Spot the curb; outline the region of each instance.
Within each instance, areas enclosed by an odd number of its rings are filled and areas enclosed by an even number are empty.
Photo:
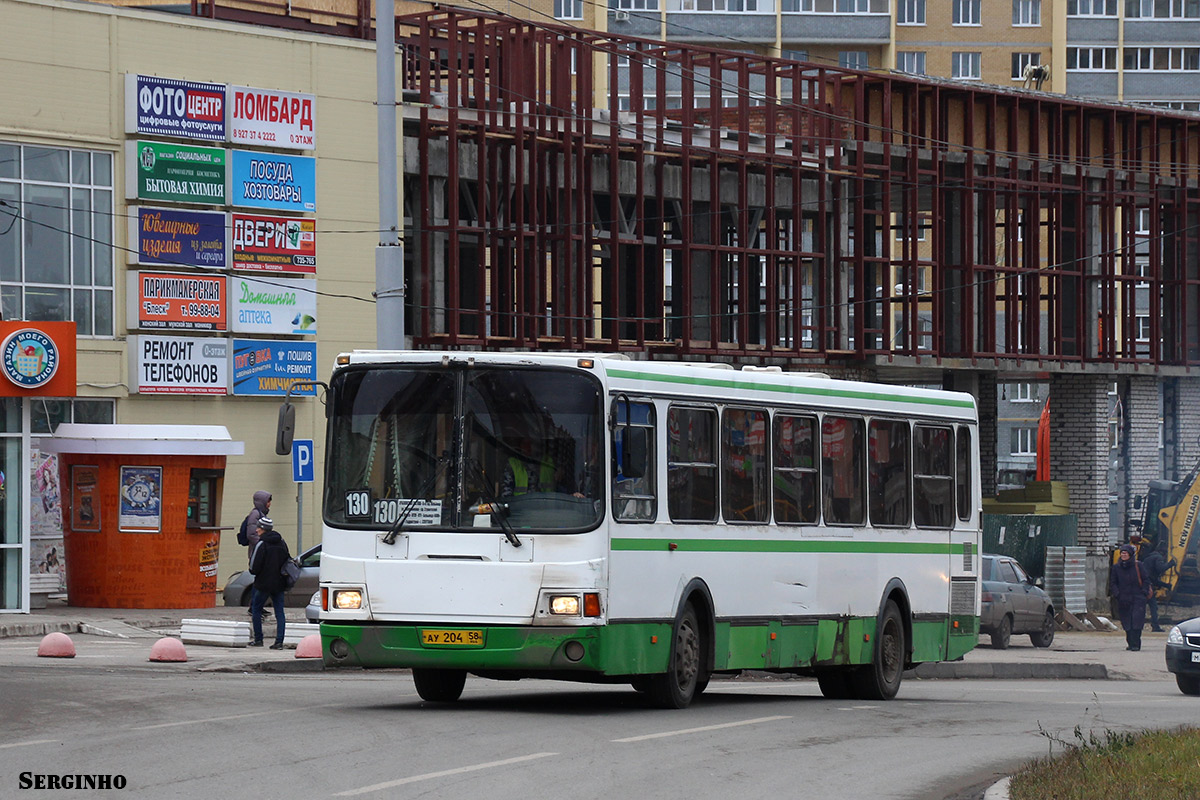
[[[987,789],[984,794],[982,800],[1009,800],[1010,796],[1009,788],[1012,776],[1001,779]]]
[[[13,637],[40,636],[55,632],[70,633],[80,632],[81,623],[69,622],[17,622],[15,623],[0,623],[0,638]]]
[[[1111,678],[1105,664],[1070,663],[973,663],[943,662],[921,664],[917,668],[905,672],[905,676],[920,679],[985,679],[1008,680],[1033,679],[1088,679],[1107,680]]]

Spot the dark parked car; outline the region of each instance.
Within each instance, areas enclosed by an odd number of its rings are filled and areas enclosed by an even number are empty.
[[[305,551],[299,558],[302,566],[301,575],[293,587],[285,593],[285,603],[286,607],[305,607],[318,587],[319,581],[319,567],[321,555],[321,545],[319,544]],[[254,575],[244,570],[231,576],[223,590],[224,606],[249,606]]]
[[[1187,620],[1171,628],[1168,634],[1165,654],[1167,669],[1174,674],[1180,691],[1188,695],[1200,695],[1200,617]]]
[[[1048,647],[1052,644],[1057,626],[1053,606],[1049,597],[1028,575],[1016,560],[1008,556],[984,554],[981,560],[981,634],[990,634],[992,647],[998,649],[1007,649],[1012,634],[1029,634],[1034,647]]]

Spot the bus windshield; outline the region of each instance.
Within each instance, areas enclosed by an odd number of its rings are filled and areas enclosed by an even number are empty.
[[[598,525],[604,506],[603,423],[599,382],[584,374],[555,368],[421,366],[351,368],[336,375],[331,386],[330,433],[324,507],[326,523],[339,527],[386,528],[403,519],[404,529],[501,530],[502,521],[515,529],[564,532],[588,530]]]

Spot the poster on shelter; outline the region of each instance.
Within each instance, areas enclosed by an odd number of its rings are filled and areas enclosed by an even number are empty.
[[[73,531],[100,531],[100,501],[98,490],[99,467],[90,465],[71,465],[71,527]]]
[[[157,532],[161,529],[162,467],[132,466],[121,466],[120,471],[120,500],[118,526],[120,531],[137,532]]]

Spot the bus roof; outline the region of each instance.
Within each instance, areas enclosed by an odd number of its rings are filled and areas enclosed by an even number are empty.
[[[645,396],[660,396],[722,402],[758,403],[775,406],[791,405],[868,413],[885,412],[904,415],[940,417],[977,423],[976,403],[971,394],[935,389],[837,379],[815,372],[792,372],[753,366],[738,368],[723,362],[677,362],[633,360],[621,353],[574,353],[438,351],[357,350],[338,356],[337,365],[381,364],[466,363],[523,366],[575,367],[603,374],[610,390]]]

